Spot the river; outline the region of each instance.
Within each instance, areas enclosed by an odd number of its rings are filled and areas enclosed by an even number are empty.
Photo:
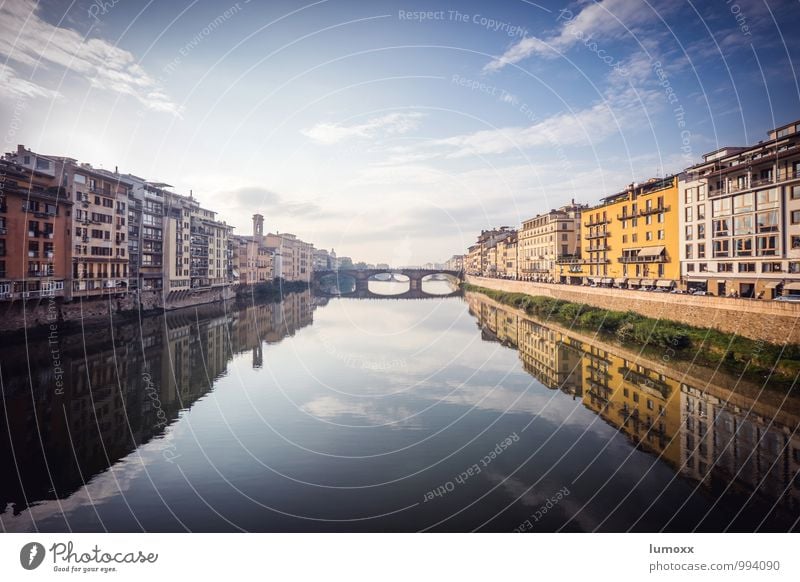
[[[0,424],[0,525],[4,531],[663,531],[796,531],[800,514],[800,403],[797,398],[697,367],[679,366],[538,321],[472,292],[463,297],[395,300],[315,297],[303,291],[276,303],[217,304],[74,330],[54,328],[50,336],[4,345],[0,373],[3,407]]]

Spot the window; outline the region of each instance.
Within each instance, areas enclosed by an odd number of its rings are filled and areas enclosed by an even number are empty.
[[[697,189],[697,201],[700,202],[705,200],[706,196],[706,186],[705,184],[701,184]]]
[[[800,262],[793,261],[788,263],[788,272],[793,274],[797,274],[800,273]]]
[[[751,214],[746,216],[738,216],[734,218],[734,235],[754,234],[754,230],[753,217]]]
[[[745,238],[743,239],[736,239],[734,245],[735,243],[735,252],[736,256],[752,256],[753,250],[753,238]]]
[[[688,259],[692,259],[693,257],[693,245],[689,244],[685,245],[685,258]]]
[[[694,272],[695,270],[695,265],[692,263],[688,264],[687,263],[686,268],[687,272]]]
[[[665,232],[663,229],[658,231],[658,239],[661,240],[665,240]]]
[[[782,272],[782,266],[780,262],[772,262],[768,263],[762,263],[762,273],[777,273]]]
[[[697,236],[698,240],[706,239],[705,238],[705,228],[706,224],[701,223],[697,225]]]
[[[733,210],[734,214],[737,214],[754,211],[754,197],[753,193],[743,194],[744,195],[735,196],[733,199]]]
[[[74,175],[73,179],[75,183],[82,184],[86,184],[86,177],[80,174],[74,174]]]
[[[701,204],[697,206],[697,218],[698,220],[702,220],[706,218],[705,211],[705,204]]]
[[[791,224],[796,225],[796,224],[800,224],[800,210],[793,210],[791,213]]]
[[[685,240],[692,240],[693,238],[693,228],[690,224],[685,227]]]
[[[777,251],[777,238],[774,234],[769,236],[761,236],[757,238],[757,245],[756,247],[758,256],[774,256]]]
[[[714,217],[727,215],[731,214],[731,198],[723,198],[723,199],[712,200],[712,216]]]
[[[800,250],[800,236],[794,235],[792,236],[791,237],[791,249],[794,250]]]
[[[772,188],[767,190],[762,190],[757,192],[757,202],[759,211],[778,207],[779,203],[778,188]]]
[[[634,244],[635,243],[638,241],[638,236],[635,232],[633,235],[632,233],[631,240]]]
[[[701,263],[698,265],[700,273],[701,272],[706,272],[708,271],[708,267],[707,263]]]
[[[713,254],[714,258],[723,257],[729,257],[729,240],[716,240],[713,244]]]
[[[693,207],[686,207],[685,210],[685,221],[688,222],[692,222],[693,220]]]
[[[716,237],[726,236],[730,235],[730,219],[721,219],[719,220],[715,220],[712,222],[713,232],[713,236]]]
[[[777,232],[779,228],[779,217],[778,210],[772,210],[770,211],[757,214],[758,233],[771,232]]]
[[[755,263],[739,263],[738,266],[738,271],[741,272],[755,272],[755,267],[756,267]]]
[[[733,263],[719,263],[718,268],[718,272],[733,272]]]
[[[693,188],[687,188],[685,192],[685,203],[690,205],[693,201],[693,199],[694,191],[697,189]]]
[[[800,185],[792,186],[790,196],[792,200],[800,199]]]
[[[652,231],[647,231],[646,234],[646,240],[648,241],[652,241],[653,239],[653,235]]]

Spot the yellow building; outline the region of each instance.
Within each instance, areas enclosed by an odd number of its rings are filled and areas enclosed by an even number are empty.
[[[680,279],[679,248],[679,234],[678,179],[676,175],[661,179],[653,179],[641,184],[632,184],[622,192],[603,198],[601,204],[584,211],[582,258],[580,263],[584,282],[600,285],[637,288],[644,287],[672,288]]]
[[[682,395],[680,382],[661,373],[597,347],[587,347],[583,362],[584,396],[584,405],[595,412],[634,441],[638,446],[657,454],[674,466],[681,466]]]

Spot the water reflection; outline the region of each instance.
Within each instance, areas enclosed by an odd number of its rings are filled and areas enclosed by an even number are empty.
[[[282,302],[247,306],[206,305],[118,325],[90,328],[84,333],[53,333],[51,338],[3,348],[0,468],[0,515],[10,510],[15,516],[44,500],[67,498],[97,474],[157,436],[162,435],[179,414],[207,394],[228,371],[226,366],[234,355],[248,353],[253,369],[262,367],[264,344],[276,343],[312,322],[314,303],[309,292],[290,294]]]
[[[649,359],[620,346],[605,345],[593,338],[545,325],[476,293],[468,293],[467,298],[471,313],[477,317],[484,340],[503,343],[518,350],[524,368],[548,388],[560,390],[581,401],[583,405],[629,438],[634,445],[656,455],[682,475],[718,493],[730,490],[762,497],[796,515],[800,508],[800,437],[797,433],[800,421],[798,399],[773,392],[709,370]]]
[[[530,529],[537,531],[653,531],[790,530],[800,515],[798,400],[699,368],[645,358],[632,350],[540,322],[478,295],[420,300],[315,298],[308,292],[289,295],[280,303],[207,306],[78,331],[4,347],[0,375],[3,400],[0,424],[0,525],[6,531],[315,531],[516,530],[559,490],[570,493]],[[55,370],[53,348],[62,371]]]

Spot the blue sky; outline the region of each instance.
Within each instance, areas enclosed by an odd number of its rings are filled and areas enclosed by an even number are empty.
[[[772,127],[800,118],[800,93],[795,67],[800,58],[797,2],[746,0],[705,2],[618,0],[595,2],[350,2],[338,0],[311,2],[112,2],[7,0],[0,5],[0,107],[6,151],[21,143],[40,152],[64,155],[173,184],[180,193],[189,191],[244,233],[250,233],[250,215],[264,213],[268,229],[293,232],[319,246],[371,262],[406,264],[443,260],[466,247],[481,228],[511,224],[571,200],[593,202],[631,182],[678,171],[719,146],[755,143]]]

